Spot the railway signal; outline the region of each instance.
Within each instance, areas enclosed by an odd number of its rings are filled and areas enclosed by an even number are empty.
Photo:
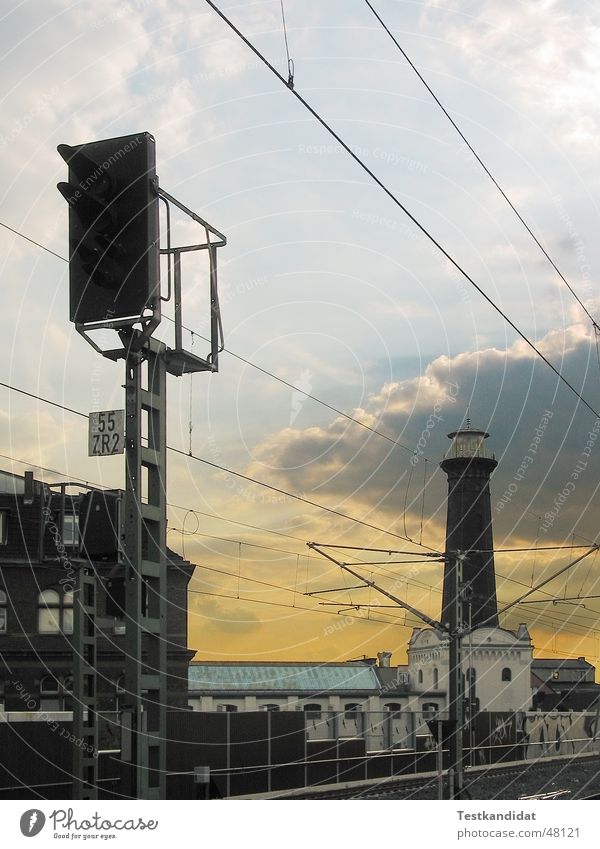
[[[159,199],[155,165],[155,141],[148,132],[91,142],[75,146],[60,144],[57,151],[69,166],[68,182],[60,182],[57,187],[69,205],[70,320],[81,325],[140,318],[145,310],[157,310],[159,303]]]

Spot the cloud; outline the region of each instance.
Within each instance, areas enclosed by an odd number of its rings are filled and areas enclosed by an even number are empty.
[[[217,599],[192,594],[190,605],[190,628],[198,632],[199,644],[205,639],[206,632],[210,632],[213,637],[216,633],[224,632],[230,635],[246,635],[255,633],[263,627],[263,622],[257,614],[248,609],[248,605],[222,603]]]
[[[370,396],[363,409],[352,411],[358,418],[404,445],[403,449],[337,416],[321,427],[283,427],[256,445],[247,473],[357,515],[386,517],[401,525],[406,501],[409,513],[409,528],[418,525],[421,506],[423,457],[430,457],[427,506],[440,526],[445,485],[436,465],[449,446],[446,434],[460,425],[468,413],[474,425],[491,431],[490,449],[496,452],[500,464],[493,477],[493,491],[501,494],[518,468],[545,411],[550,411],[551,423],[516,499],[498,517],[498,531],[504,535],[527,533],[518,510],[545,511],[582,453],[595,419],[521,339],[505,349],[491,348],[435,358],[425,367],[422,374],[407,380],[387,383]],[[552,331],[539,340],[538,347],[584,395],[592,400],[597,396],[598,366],[591,333],[583,325],[572,325],[565,332]],[[596,478],[590,467],[579,479],[577,497],[566,507],[553,533],[568,535],[577,526],[580,533],[596,536],[590,502]],[[600,461],[600,445],[593,456],[596,466]]]
[[[432,29],[443,31],[444,41],[456,47],[468,58],[473,79],[485,80],[485,86],[502,79],[505,91],[509,89],[520,98],[522,108],[534,104],[536,113],[543,110],[551,114],[565,141],[590,147],[595,144],[600,121],[596,107],[600,90],[600,25],[592,7],[574,6],[561,0],[544,0],[530,4],[504,3],[500,5],[489,0],[481,0],[475,3],[459,1],[451,4],[441,4],[434,0],[425,4],[420,25],[431,35]]]

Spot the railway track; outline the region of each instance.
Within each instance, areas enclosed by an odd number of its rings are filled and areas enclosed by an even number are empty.
[[[502,765],[493,765],[465,770],[465,799],[505,798],[526,800],[599,799],[600,793],[600,758],[596,756],[563,758],[546,758],[542,761]],[[429,774],[425,776],[382,780],[378,783],[358,784],[337,788],[331,785],[324,789],[307,788],[305,793],[293,793],[293,799],[354,799],[359,800],[436,799],[438,791],[438,776]],[[510,791],[510,796],[502,795]],[[286,798],[285,794],[277,798]]]

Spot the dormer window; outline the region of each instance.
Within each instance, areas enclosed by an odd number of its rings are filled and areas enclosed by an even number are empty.
[[[64,546],[76,546],[79,542],[79,517],[74,514],[65,514],[63,518],[63,528],[62,541]]]

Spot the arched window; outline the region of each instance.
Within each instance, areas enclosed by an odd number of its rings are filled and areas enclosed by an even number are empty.
[[[40,700],[40,710],[49,711],[57,711],[61,710],[61,689],[58,680],[51,676],[46,676],[41,679],[39,687]]]
[[[38,594],[38,633],[56,633],[73,634],[73,591],[61,594],[56,589],[46,589]]]
[[[426,714],[437,713],[439,709],[438,703],[424,703],[423,706],[423,713]]]
[[[502,682],[510,682],[512,679],[512,670],[508,667],[506,667],[502,669],[501,678]]]
[[[316,720],[321,718],[321,704],[317,703],[308,703],[303,706],[303,711],[307,714],[307,718]]]
[[[60,628],[60,598],[59,594],[56,590],[48,589],[39,593],[38,598],[38,631],[41,633],[57,633]]]
[[[8,625],[7,616],[7,597],[6,593],[2,590],[0,590],[0,633],[7,633],[7,623]]]
[[[349,703],[344,706],[345,715],[345,719],[352,720],[357,719],[359,714],[361,710],[360,704],[356,703]]]
[[[259,709],[263,711],[275,712],[280,711],[280,705],[273,703],[270,703],[259,706]]]
[[[434,689],[438,689],[439,683],[439,675],[438,670],[435,666],[433,669],[433,685]]]
[[[384,704],[384,709],[385,709],[391,713],[393,712],[398,714],[401,710],[401,704],[399,703],[388,703]]]
[[[222,712],[238,712],[238,706],[234,704],[226,703],[222,703],[217,705],[217,711]]]
[[[70,711],[74,708],[72,702],[73,676],[69,673],[59,680],[50,674],[41,679],[39,687],[40,701],[40,710],[51,711]]]
[[[423,683],[423,670],[421,669],[419,669],[418,674],[418,683],[421,684]]]

